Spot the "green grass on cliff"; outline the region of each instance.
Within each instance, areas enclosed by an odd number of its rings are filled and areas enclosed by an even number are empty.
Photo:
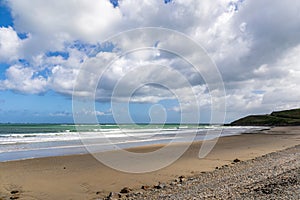
[[[300,125],[300,109],[292,109],[294,110],[277,111],[267,115],[253,115],[242,118],[231,123],[230,125],[247,126],[293,126]]]

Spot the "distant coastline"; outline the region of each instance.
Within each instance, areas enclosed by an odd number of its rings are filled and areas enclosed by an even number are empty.
[[[237,120],[229,124],[231,126],[300,126],[300,109],[290,109],[292,110],[275,111],[270,114],[262,115],[251,115]]]

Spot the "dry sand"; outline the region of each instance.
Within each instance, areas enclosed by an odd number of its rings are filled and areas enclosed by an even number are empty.
[[[132,188],[139,188],[143,185],[156,185],[159,181],[164,182],[172,180],[181,175],[188,176],[195,175],[205,171],[211,171],[220,166],[231,163],[236,158],[243,160],[247,160],[300,144],[300,127],[278,127],[270,130],[255,134],[245,134],[238,136],[233,136],[220,138],[217,144],[211,153],[204,159],[199,159],[197,156],[202,142],[195,142],[184,155],[173,164],[161,170],[149,173],[141,174],[132,174],[120,172],[106,167],[90,155],[80,155],[56,157],[43,158],[19,161],[4,162],[0,163],[0,199],[9,199],[15,196],[10,193],[17,189],[19,199],[39,199],[43,200],[54,199],[97,199],[108,195],[111,191],[118,192],[125,186]],[[131,151],[138,152],[146,152],[156,150],[157,146],[130,149]]]

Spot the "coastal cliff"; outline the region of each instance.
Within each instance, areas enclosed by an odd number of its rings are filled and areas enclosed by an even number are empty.
[[[291,109],[293,110],[288,110],[272,112],[271,114],[261,115],[251,115],[237,120],[231,123],[230,125],[237,126],[296,126],[300,125],[300,109]]]

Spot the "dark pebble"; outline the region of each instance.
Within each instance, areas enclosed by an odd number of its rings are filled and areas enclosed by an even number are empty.
[[[10,194],[16,194],[20,192],[18,190],[14,190],[10,192],[12,193]]]
[[[148,190],[150,187],[151,186],[143,185],[141,188],[141,189],[146,190]]]
[[[131,188],[125,187],[119,192],[123,194],[128,193],[133,190],[129,189]]]
[[[162,189],[166,187],[164,184],[160,183],[157,185],[153,187],[156,189]]]

